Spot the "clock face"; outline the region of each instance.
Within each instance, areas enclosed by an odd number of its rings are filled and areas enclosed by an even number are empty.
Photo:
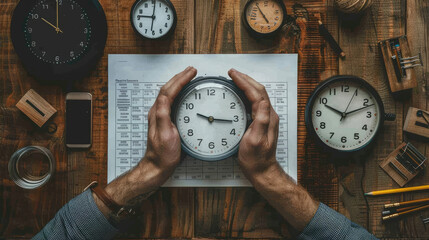
[[[39,59],[45,62],[53,64],[62,64],[71,62],[80,58],[86,52],[91,40],[91,25],[86,11],[74,0],[39,0],[34,6],[28,14],[24,22],[24,35],[27,46],[31,52]]]
[[[246,108],[242,100],[237,93],[227,86],[220,83],[207,81],[187,90],[183,95],[178,103],[174,120],[182,140],[182,144],[190,155],[202,160],[220,160],[230,156],[237,151],[239,143],[246,130],[247,124],[247,120]]]
[[[166,35],[171,31],[173,31],[176,19],[176,15],[174,7],[168,0],[140,0],[136,2],[132,9],[131,16],[132,25],[137,32],[145,38],[154,39],[160,38]]]
[[[273,32],[280,28],[284,19],[284,9],[278,1],[272,0],[254,0],[249,2],[245,10],[245,19],[250,27],[252,29],[258,33],[264,34],[268,34]]]
[[[320,140],[328,146],[334,149],[342,151],[352,151],[357,150],[370,142],[375,135],[380,125],[382,112],[378,101],[379,97],[373,94],[366,85],[361,84],[361,81],[347,80],[334,81],[315,92],[314,100],[311,111],[311,116],[312,128]]]

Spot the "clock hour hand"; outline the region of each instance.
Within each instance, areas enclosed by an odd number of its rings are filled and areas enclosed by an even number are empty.
[[[326,104],[325,103],[325,107],[326,107],[341,115],[342,116],[343,116],[343,112],[340,111]]]
[[[269,21],[265,15],[262,11],[259,6],[259,4],[256,4],[256,5],[263,17],[266,21],[268,24],[269,22]]]
[[[144,15],[137,15],[137,20],[140,20],[140,18],[152,18],[153,20],[154,16]]]
[[[52,27],[58,32],[64,33],[63,32],[62,30],[58,28],[54,25],[45,19],[46,18],[41,18],[42,20]]]
[[[359,111],[372,106],[375,104],[371,104],[366,106],[350,111],[344,114],[346,114],[346,115]]]

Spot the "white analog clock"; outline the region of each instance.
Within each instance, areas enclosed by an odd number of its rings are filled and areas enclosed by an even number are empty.
[[[176,25],[177,19],[176,12],[174,7],[172,3],[168,0],[137,0],[132,7],[130,16],[131,24],[136,32],[144,38],[149,39],[158,39],[163,38],[170,34],[174,31]]]
[[[380,97],[374,88],[364,80],[353,76],[335,76],[323,82],[318,86],[310,97],[306,107],[305,115],[305,119],[308,132],[316,137],[317,141],[332,151],[341,153],[361,151],[370,145],[378,132],[384,120],[394,120],[394,114],[384,114],[384,107]]]
[[[173,106],[172,120],[176,125],[181,138],[182,145],[182,149],[191,156],[201,160],[211,161],[222,160],[234,154],[238,149],[240,141],[246,130],[251,119],[247,100],[241,90],[240,91],[232,81],[221,77],[200,77],[187,84],[180,93]]]

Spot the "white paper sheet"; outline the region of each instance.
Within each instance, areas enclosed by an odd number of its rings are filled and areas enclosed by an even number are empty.
[[[230,68],[234,68],[249,75],[264,85],[269,94],[272,105],[280,117],[279,136],[277,152],[277,158],[281,166],[293,179],[297,180],[297,54],[205,54],[203,55],[109,55],[108,64],[109,109],[108,116],[108,182],[130,169],[138,163],[145,153],[147,134],[147,114],[158,94],[160,87],[177,73],[189,66],[194,66],[198,71],[197,76],[223,76],[229,78],[227,72]],[[251,186],[240,170],[236,160],[232,158],[215,162],[207,162],[194,159],[188,156],[180,164],[172,176],[163,186],[168,187],[202,187]]]

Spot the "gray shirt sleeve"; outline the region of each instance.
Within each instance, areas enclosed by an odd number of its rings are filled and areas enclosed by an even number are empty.
[[[90,190],[88,190],[74,198],[59,210],[55,217],[32,239],[109,239],[113,238],[118,231],[115,227],[112,226],[101,212],[97,206]]]
[[[351,221],[343,215],[335,211],[324,204],[320,203],[319,207],[316,213],[310,222],[305,228],[302,233],[297,237],[301,240],[322,239],[360,239],[364,240],[371,239],[377,239],[374,235],[370,234],[367,230]]]

